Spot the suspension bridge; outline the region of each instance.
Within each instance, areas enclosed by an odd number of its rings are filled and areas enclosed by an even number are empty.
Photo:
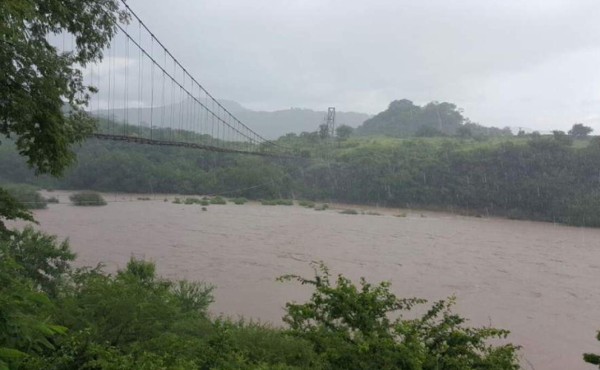
[[[122,141],[154,145],[186,147],[212,151],[279,157],[294,157],[290,150],[260,135],[238,119],[197,80],[151,31],[126,2],[122,0],[122,4],[130,16],[129,22],[119,22],[117,33],[106,50],[102,62],[83,67],[83,77],[86,84],[97,88],[97,92],[91,96],[86,111],[97,119],[98,125],[92,136],[98,139]],[[75,49],[73,38],[63,34],[62,48],[65,53]]]

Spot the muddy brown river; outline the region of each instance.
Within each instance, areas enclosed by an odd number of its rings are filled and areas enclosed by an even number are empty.
[[[472,326],[490,325],[511,330],[510,341],[521,346],[522,364],[524,369],[593,369],[582,361],[582,352],[600,352],[600,343],[594,339],[600,326],[600,230],[560,226],[547,223],[464,217],[447,214],[408,211],[406,217],[394,217],[398,210],[376,210],[384,215],[342,215],[338,210],[316,211],[297,206],[211,205],[205,213],[199,205],[181,205],[164,202],[162,197],[142,202],[130,195],[106,195],[109,205],[102,207],[78,207],[69,205],[66,192],[54,192],[62,204],[50,204],[48,209],[34,212],[40,229],[70,240],[72,248],[78,253],[78,265],[95,265],[102,261],[110,271],[123,267],[132,255],[156,261],[160,275],[169,278],[183,278],[208,282],[216,286],[212,313],[251,318],[280,325],[285,301],[305,299],[309,292],[291,283],[277,283],[275,277],[288,273],[311,274],[310,261],[323,259],[334,273],[342,273],[354,279],[364,276],[371,282],[390,280],[395,294],[436,300],[455,295],[458,301],[456,311],[469,318]]]

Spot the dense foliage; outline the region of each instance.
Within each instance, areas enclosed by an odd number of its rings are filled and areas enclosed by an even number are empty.
[[[308,155],[306,159],[283,160],[198,151],[176,148],[163,148],[107,142],[89,141],[77,151],[79,162],[59,180],[36,176],[8,143],[0,148],[0,181],[33,183],[41,186],[106,191],[149,193],[215,194],[263,200],[285,198],[376,204],[384,206],[443,209],[477,215],[497,215],[522,219],[531,219],[585,226],[600,226],[600,178],[597,165],[600,161],[600,139],[594,138],[574,141],[559,133],[551,136],[516,137],[481,140],[449,138],[396,139],[388,138],[352,138],[342,142],[321,142],[308,135],[289,135],[280,139],[282,143]]]
[[[518,369],[517,348],[509,344],[488,344],[489,339],[506,337],[506,331],[490,328],[471,328],[464,325],[465,320],[449,311],[451,302],[436,302],[423,316],[404,317],[414,305],[423,304],[424,300],[396,298],[387,283],[372,285],[363,280],[358,287],[341,275],[333,283],[325,266],[318,267],[314,279],[289,276],[283,279],[297,278],[302,284],[311,284],[315,290],[310,300],[303,304],[291,303],[287,305],[285,320],[287,327],[275,328],[258,324],[211,318],[206,311],[212,300],[211,287],[204,284],[185,281],[170,281],[157,277],[154,264],[132,259],[125,269],[113,274],[106,274],[101,267],[74,269],[71,264],[75,257],[65,242],[58,244],[54,238],[28,228],[0,242],[0,369],[317,369],[489,369]]]
[[[19,152],[27,157],[29,164],[44,172],[59,174],[75,158],[69,149],[70,144],[83,140],[93,127],[92,121],[87,118],[83,110],[89,99],[89,93],[95,89],[84,84],[82,74],[78,67],[102,59],[102,50],[108,44],[115,33],[119,15],[117,0],[72,0],[57,2],[42,0],[8,0],[0,2],[0,134],[9,137],[14,135]],[[48,35],[67,33],[75,38],[76,49],[71,52],[61,52],[52,44]],[[65,112],[65,101],[68,107]]]

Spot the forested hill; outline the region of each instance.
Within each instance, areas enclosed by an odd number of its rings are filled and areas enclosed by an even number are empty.
[[[454,104],[445,102],[440,103],[436,102],[429,103],[424,106],[415,105],[412,101],[406,99],[391,101],[388,109],[365,121],[355,132],[359,135],[381,135],[393,137],[416,137],[451,136],[511,136],[510,129],[500,129],[493,127],[486,127],[470,122]]]

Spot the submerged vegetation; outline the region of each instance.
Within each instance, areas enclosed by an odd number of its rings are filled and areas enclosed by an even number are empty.
[[[290,199],[266,199],[261,201],[262,206],[263,205],[272,206],[281,205],[290,206],[294,205],[294,201]]]
[[[222,205],[227,204],[227,201],[223,198],[219,196],[216,196],[210,199],[210,204],[217,205]]]
[[[248,199],[243,197],[233,198],[232,202],[237,205],[242,205],[246,203],[247,203]]]
[[[81,206],[102,206],[107,204],[106,202],[100,194],[95,192],[80,192],[72,194],[68,197],[74,205]]]
[[[358,286],[342,275],[333,278],[323,264],[315,265],[315,277],[283,276],[281,280],[296,280],[313,288],[313,295],[306,303],[287,303],[284,321],[286,327],[276,328],[249,322],[210,317],[206,311],[213,299],[211,286],[196,282],[167,280],[157,276],[154,263],[132,259],[124,269],[112,274],[105,273],[101,267],[75,269],[71,265],[75,258],[66,242],[59,243],[53,238],[27,227],[12,238],[0,240],[0,344],[0,368],[19,369],[219,369],[227,368],[262,369],[362,369],[385,368],[426,369],[518,369],[517,346],[497,342],[509,333],[500,329],[467,327],[464,319],[451,311],[453,300],[434,302],[422,315],[411,312],[412,307],[425,305],[425,300],[397,298],[391,291],[389,283],[369,284],[363,278]]]

